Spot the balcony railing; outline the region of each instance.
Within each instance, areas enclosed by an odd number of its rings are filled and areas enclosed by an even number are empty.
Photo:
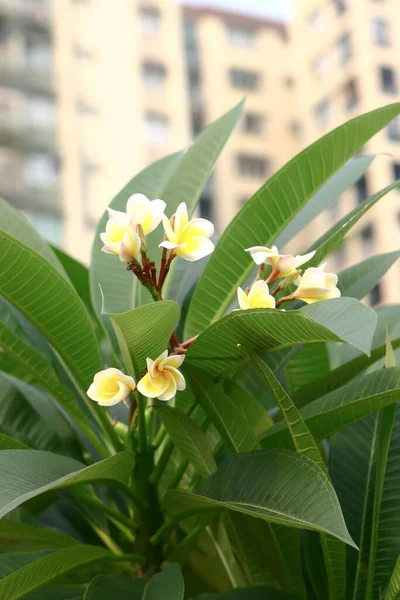
[[[57,137],[56,126],[46,128],[33,125],[25,122],[22,118],[12,119],[0,115],[0,146],[10,147],[20,151],[41,150],[54,150],[57,146]]]
[[[37,0],[33,1],[23,0],[0,0],[0,14],[11,19],[22,21],[28,23],[32,23],[36,25],[49,28],[51,19],[50,12],[49,0]]]
[[[39,68],[22,61],[12,60],[6,57],[0,56],[0,86],[12,87],[38,93],[54,94],[53,74],[51,68],[44,66]]]
[[[0,174],[0,196],[3,197],[14,206],[21,210],[48,210],[54,212],[61,209],[61,197],[60,190],[58,185],[54,185],[47,187],[36,187],[24,183],[23,179],[17,176],[14,172],[8,177],[4,174]]]

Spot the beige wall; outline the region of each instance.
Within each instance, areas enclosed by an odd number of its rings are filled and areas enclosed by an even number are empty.
[[[175,2],[119,0],[115,2],[101,0],[91,3],[73,3],[69,0],[53,0],[57,73],[60,113],[60,146],[63,164],[62,175],[63,203],[66,220],[64,247],[74,255],[86,261],[89,255],[94,225],[112,198],[131,177],[155,159],[186,146],[189,141],[189,112],[187,104],[182,39],[180,31],[179,8]],[[142,65],[146,60],[164,65],[166,72],[165,83],[158,89],[145,90],[142,77]],[[164,116],[169,124],[165,141],[153,143],[147,139],[145,121],[149,112]],[[147,6],[158,10],[160,15],[160,30],[150,36],[142,31],[139,9]]]
[[[213,194],[216,199],[213,216],[218,229],[222,231],[239,209],[243,200],[249,198],[265,182],[265,177],[248,176],[239,174],[237,167],[237,157],[240,153],[262,157],[269,161],[268,176],[278,169],[299,149],[298,141],[290,129],[293,101],[294,89],[287,86],[287,79],[291,74],[289,68],[289,50],[281,28],[269,26],[261,22],[250,22],[248,26],[256,31],[254,44],[246,46],[229,42],[227,28],[231,22],[229,14],[214,12],[186,10],[186,18],[195,21],[200,67],[200,75],[202,96],[201,100],[205,124],[216,119],[238,103],[246,96],[245,113],[252,113],[262,116],[264,123],[261,133],[245,133],[240,125],[230,139],[217,164],[213,181]],[[231,68],[257,73],[260,81],[257,90],[235,89],[229,80],[229,72]]]

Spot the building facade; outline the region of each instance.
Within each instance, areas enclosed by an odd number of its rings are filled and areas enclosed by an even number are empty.
[[[400,54],[400,9],[396,0],[294,0],[294,17],[289,25],[215,9],[184,6],[171,0],[0,0],[0,194],[27,215],[47,238],[87,263],[96,223],[107,204],[132,175],[157,158],[183,148],[208,123],[222,115],[246,96],[245,113],[222,155],[200,201],[200,215],[213,220],[219,233],[268,177],[303,148],[334,127],[356,115],[398,100],[397,58]],[[374,138],[362,152],[378,155],[364,178],[313,223],[296,248],[300,250],[371,193],[400,177],[400,119]],[[373,254],[397,249],[400,237],[399,192],[394,191],[364,218],[329,263],[336,271]],[[397,265],[369,299],[374,304],[396,300],[400,287]]]

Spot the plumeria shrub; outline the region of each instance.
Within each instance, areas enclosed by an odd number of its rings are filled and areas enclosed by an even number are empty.
[[[295,254],[293,238],[360,178],[375,157],[353,155],[400,113],[400,104],[391,105],[352,120],[311,145],[268,180],[243,207],[217,242],[211,221],[196,216],[196,205],[217,159],[240,116],[242,104],[211,124],[185,152],[165,157],[134,177],[109,204],[98,226],[89,269],[45,242],[28,222],[5,201],[0,202],[0,516],[0,600],[34,599],[205,600],[367,600],[400,598],[400,411],[400,370],[396,365],[396,350],[400,345],[400,307],[387,305],[375,311],[362,302],[400,255],[398,251],[371,257],[339,273],[331,272],[329,258],[368,210],[395,187],[395,183],[362,202],[300,254]]]

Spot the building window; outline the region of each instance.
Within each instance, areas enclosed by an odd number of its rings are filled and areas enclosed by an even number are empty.
[[[149,89],[156,89],[161,88],[164,84],[166,76],[166,70],[163,64],[152,62],[147,62],[143,64],[142,74],[144,86]]]
[[[248,196],[244,196],[239,198],[239,208],[242,208],[247,202],[249,198]]]
[[[263,157],[255,155],[245,154],[238,154],[237,157],[237,169],[240,175],[260,178],[266,176],[268,172],[269,168],[269,161]]]
[[[381,89],[386,93],[395,94],[397,93],[397,87],[395,77],[395,73],[393,69],[389,67],[380,67],[379,72],[381,85]]]
[[[398,142],[400,141],[400,118],[398,117],[397,117],[389,123],[387,127],[388,136],[391,141]]]
[[[292,135],[297,138],[300,138],[302,134],[302,128],[300,122],[297,120],[292,120],[289,125],[289,129]]]
[[[360,236],[361,244],[363,252],[370,253],[372,250],[374,239],[374,232],[372,224],[370,224],[362,229],[360,232]]]
[[[239,25],[227,24],[227,38],[229,43],[233,45],[239,46],[243,46],[247,47],[254,46],[256,41],[256,31],[255,29]]]
[[[258,88],[259,84],[259,75],[254,72],[237,69],[231,69],[229,72],[230,81],[232,86],[237,89],[250,90],[254,91]]]
[[[92,116],[98,114],[98,109],[94,106],[81,97],[77,97],[75,103],[75,108],[77,112],[78,113],[84,115],[88,115]]]
[[[357,203],[359,204],[363,202],[368,196],[368,184],[367,179],[365,175],[363,175],[357,182],[355,185]]]
[[[317,31],[321,29],[323,24],[323,14],[321,11],[317,10],[318,11],[314,11],[309,15],[308,20],[308,24],[310,28],[314,31]]]
[[[42,70],[47,70],[51,68],[52,64],[52,45],[51,40],[48,34],[41,30],[29,29],[24,37],[25,47],[25,57],[27,65],[32,68]]]
[[[345,102],[347,110],[351,110],[358,104],[359,100],[359,96],[357,83],[354,78],[346,83],[344,88]]]
[[[373,43],[377,46],[389,46],[389,26],[386,20],[381,18],[377,17],[371,21],[372,29],[372,33]]]
[[[382,298],[381,287],[379,283],[371,290],[369,297],[369,301],[371,306],[375,306],[379,304],[381,302]]]
[[[255,134],[262,134],[264,127],[264,120],[263,116],[256,113],[245,113],[242,118],[241,123],[241,128],[244,133]]]
[[[48,153],[40,152],[29,154],[25,161],[24,171],[25,173],[25,181],[28,186],[40,188],[50,188],[56,186],[58,179],[58,162],[54,156]]]
[[[334,0],[334,4],[336,9],[336,13],[337,15],[341,15],[345,13],[347,9],[347,0]]]
[[[315,117],[317,121],[320,125],[325,125],[329,122],[330,114],[330,104],[328,100],[324,100],[317,105],[315,109]]]
[[[213,209],[211,196],[207,194],[203,193],[200,198],[199,203],[199,209],[200,215],[201,217],[209,220],[213,220]]]
[[[169,130],[169,122],[168,118],[164,115],[156,113],[147,113],[145,120],[146,137],[149,144],[154,146],[163,145],[167,142],[168,138]]]
[[[295,84],[295,81],[293,77],[289,76],[288,76],[284,78],[284,86],[289,89],[290,89],[294,88]]]
[[[349,62],[353,55],[353,50],[351,34],[347,33],[339,39],[337,43],[337,47],[339,55],[339,63],[342,67]]]
[[[44,129],[50,129],[55,128],[57,116],[56,104],[53,100],[46,96],[35,96],[33,95],[26,98],[26,116],[28,124],[29,125],[35,128]]]
[[[148,7],[144,7],[140,9],[140,23],[141,29],[143,34],[148,35],[155,35],[159,32],[161,19],[160,13],[156,8]]]
[[[393,177],[394,181],[396,181],[400,180],[400,163],[393,163]],[[398,191],[400,191],[400,188],[397,188]]]
[[[94,54],[89,50],[77,42],[76,41],[73,45],[73,53],[76,59],[90,59],[94,58]]]

